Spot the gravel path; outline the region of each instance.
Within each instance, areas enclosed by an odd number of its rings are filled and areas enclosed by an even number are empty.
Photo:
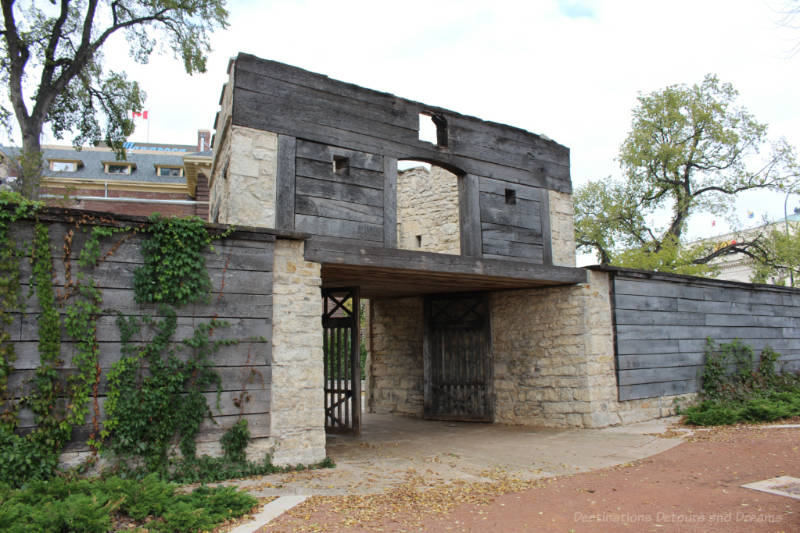
[[[587,473],[533,480],[497,469],[483,472],[493,482],[481,483],[458,480],[446,483],[431,481],[424,470],[408,470],[403,481],[378,494],[315,496],[259,531],[268,532],[320,531],[341,532],[379,531],[478,532],[552,531],[565,532],[664,532],[679,531],[716,532],[800,532],[800,500],[747,489],[740,485],[780,476],[800,477],[800,428],[737,427],[700,431],[680,445],[646,459]]]

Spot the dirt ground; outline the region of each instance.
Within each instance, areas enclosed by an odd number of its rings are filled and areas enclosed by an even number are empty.
[[[736,426],[708,431],[698,431],[680,445],[648,458],[587,473],[531,480],[498,469],[483,473],[494,482],[453,481],[446,483],[431,481],[424,471],[408,470],[402,482],[379,494],[315,496],[258,531],[264,532],[322,531],[339,532],[379,531],[384,532],[496,532],[535,531],[573,532],[686,532],[800,532],[800,500],[742,488],[743,484],[780,476],[800,477],[800,428],[771,429],[755,426]]]

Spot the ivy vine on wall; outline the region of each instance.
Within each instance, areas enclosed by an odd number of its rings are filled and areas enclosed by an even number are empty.
[[[199,218],[180,219],[152,216],[148,224],[137,227],[116,227],[113,222],[84,215],[66,232],[63,245],[64,280],[62,292],[56,288],[50,226],[37,218],[42,206],[6,193],[0,193],[0,391],[4,403],[0,420],[0,480],[16,486],[28,479],[44,479],[56,473],[59,454],[72,438],[74,427],[85,424],[93,398],[92,430],[87,442],[96,450],[107,452],[120,468],[139,472],[156,471],[167,477],[176,473],[181,477],[219,477],[221,470],[231,473],[230,464],[223,470],[221,461],[196,457],[195,440],[205,417],[212,414],[205,396],[215,389],[219,403],[220,377],[213,369],[213,358],[220,348],[239,340],[212,338],[215,332],[228,324],[215,318],[195,326],[192,335],[179,341],[174,339],[178,324],[176,306],[210,301],[211,282],[203,259],[214,238],[225,238],[231,231],[212,236]],[[94,277],[99,266],[133,233],[143,234],[142,253],[145,262],[134,271],[134,299],[142,305],[155,304],[155,316],[125,316],[116,310],[122,342],[122,355],[107,375],[106,419],[101,432],[99,425],[98,388],[101,378],[97,324],[99,316],[115,311],[103,310],[102,293]],[[25,255],[31,259],[30,298],[35,296],[40,360],[26,394],[7,390],[15,359],[14,345],[7,329],[26,306],[21,287],[20,261]],[[240,464],[239,470],[253,473],[270,467],[268,459],[261,465],[245,462],[244,453],[248,438],[230,438],[225,461]],[[13,242],[11,225],[24,219],[33,220],[33,240],[26,249]],[[20,407],[31,409],[37,427],[25,436],[16,432]],[[75,270],[71,262],[73,241],[78,230],[84,235]],[[62,334],[74,344],[66,373],[61,344]],[[103,254],[102,247],[117,233],[125,234]],[[240,420],[233,433],[247,436],[246,421]],[[175,443],[181,455],[172,454]]]

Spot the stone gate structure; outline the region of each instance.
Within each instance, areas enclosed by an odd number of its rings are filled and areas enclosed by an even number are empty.
[[[800,290],[618,269],[575,269],[568,149],[542,136],[337,81],[297,68],[241,54],[228,65],[230,78],[221,95],[210,183],[210,221],[236,225],[236,232],[205,257],[213,287],[211,304],[186,306],[177,317],[183,333],[210,316],[230,321],[233,334],[249,342],[225,347],[214,364],[221,378],[221,393],[197,440],[202,451],[218,451],[220,434],[239,419],[247,419],[252,435],[250,454],[270,453],[275,464],[313,463],[325,457],[326,429],[358,431],[360,401],[358,347],[359,298],[369,299],[366,408],[370,411],[449,420],[468,420],[550,427],[599,427],[654,418],[674,413],[674,399],[697,393],[706,337],[722,342],[738,338],[758,349],[769,345],[781,353],[784,370],[800,370]],[[142,263],[140,235],[119,242],[96,276],[105,304],[131,317],[153,312],[152,306],[136,304],[132,288],[133,270]],[[12,311],[11,338],[19,354],[10,383],[22,392],[38,364],[36,306]],[[121,345],[113,314],[99,317],[100,371],[107,372],[120,357]],[[77,213],[49,211],[39,216],[62,241]],[[67,452],[85,453],[89,425],[77,428]],[[97,216],[99,224],[148,224],[144,219]],[[22,221],[13,230],[22,243],[31,238],[31,221]],[[19,429],[32,430],[34,417],[23,410]],[[102,379],[95,399],[101,412],[106,390]],[[435,134],[429,138],[420,133],[429,122]]]
[[[322,392],[341,390],[327,379],[330,355],[320,356],[324,336],[320,320],[320,289],[357,288],[370,302],[367,408],[372,412],[500,422],[555,427],[598,427],[662,416],[672,411],[674,398],[697,391],[697,365],[681,372],[692,379],[675,379],[671,370],[637,372],[634,354],[617,355],[616,320],[625,314],[615,297],[615,273],[575,268],[569,150],[544,136],[348,84],[286,65],[242,54],[229,63],[229,80],[222,91],[214,141],[215,155],[210,186],[210,217],[213,222],[254,225],[306,234],[308,238],[287,248],[287,270],[292,273],[283,314],[303,319],[274,318],[287,323],[287,336],[273,334],[273,406],[280,405],[274,395],[285,394],[302,407],[280,423],[306,459],[323,457],[325,419]],[[398,171],[398,163],[409,159],[429,165]],[[420,132],[432,121],[436,136],[426,140]]]

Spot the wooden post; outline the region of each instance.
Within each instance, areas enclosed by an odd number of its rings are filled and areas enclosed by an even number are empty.
[[[479,186],[479,177],[471,174],[465,174],[459,178],[458,183],[461,255],[473,257],[482,257],[482,243],[480,213]]]
[[[296,140],[294,136],[278,135],[278,141],[276,191],[276,229],[295,229],[295,182]]]
[[[541,224],[542,241],[543,251],[543,259],[542,264],[547,265],[552,265],[552,241],[550,220],[549,197],[549,193],[547,189],[540,189],[541,193],[540,210],[539,209]]]
[[[383,214],[384,244],[384,248],[397,248],[397,158],[384,157],[384,210]]]

